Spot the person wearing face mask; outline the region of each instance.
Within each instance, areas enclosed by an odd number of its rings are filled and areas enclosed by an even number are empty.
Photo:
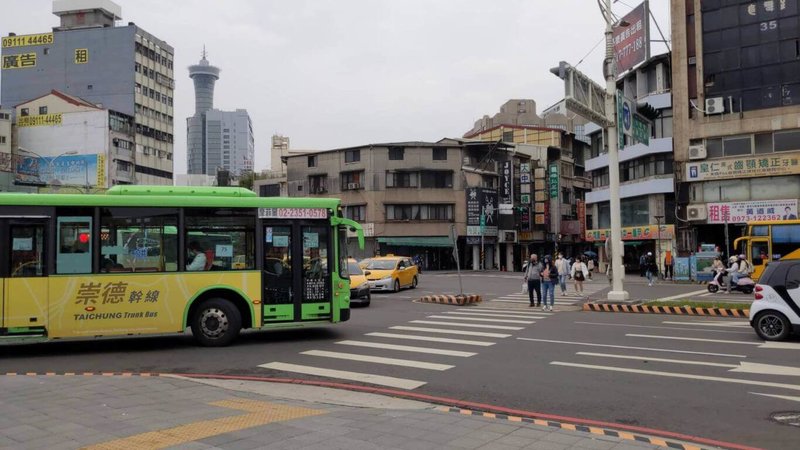
[[[526,268],[524,278],[524,282],[527,283],[527,289],[529,296],[530,307],[539,306],[541,305],[541,265],[536,254],[532,254]],[[536,303],[534,303],[534,291],[536,295]]]
[[[191,258],[191,262],[186,265],[186,271],[202,271],[206,269],[207,259],[205,254],[203,250],[197,241],[191,241],[188,246],[188,253]]]

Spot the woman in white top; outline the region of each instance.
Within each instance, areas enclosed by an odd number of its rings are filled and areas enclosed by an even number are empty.
[[[574,281],[576,293],[579,295],[583,295],[583,283],[589,273],[585,260],[587,258],[583,257],[581,259],[576,261],[572,266],[571,272],[571,276]]]

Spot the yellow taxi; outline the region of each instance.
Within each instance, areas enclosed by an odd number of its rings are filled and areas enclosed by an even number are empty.
[[[419,273],[418,268],[409,257],[387,255],[387,256],[371,258],[365,269],[369,272],[367,279],[371,290],[378,290],[398,292],[402,288],[416,288],[418,284]]]
[[[364,272],[358,264],[355,259],[350,258],[348,261],[348,270],[350,281],[350,300],[351,304],[357,304],[365,306],[369,306],[371,301],[370,286],[366,277],[370,272]]]

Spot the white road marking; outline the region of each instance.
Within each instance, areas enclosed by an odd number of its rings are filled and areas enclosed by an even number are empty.
[[[771,394],[752,392],[749,393],[751,394],[775,398],[787,400],[791,401],[800,402],[800,397],[796,396],[787,396]]]
[[[726,354],[721,353],[703,352],[669,349],[640,347],[617,345],[591,343],[579,342],[563,341],[542,339],[526,338],[517,337],[518,340],[522,340],[538,342],[546,342],[560,344],[581,345],[593,347],[619,348],[624,349],[642,350],[649,351],[674,353],[689,354],[724,357],[741,358],[746,358],[746,355]]]
[[[673,336],[646,335],[642,334],[626,334],[625,336],[629,337],[650,338],[658,339],[677,340],[704,342],[717,343],[730,344],[753,345],[758,346],[764,344],[764,341],[758,342],[737,341],[733,340],[718,340],[712,339],[696,338]]]
[[[751,380],[709,376],[681,373],[665,372],[615,367],[572,363],[566,362],[553,361],[549,364],[554,365],[616,372],[631,373],[665,377],[690,379],[740,384],[780,388],[800,391],[800,385],[796,385],[784,383],[779,383]]]
[[[800,350],[800,343],[784,342],[776,342],[768,341],[760,345],[759,348],[768,349],[774,349],[795,350]]]
[[[683,330],[703,332],[731,333],[736,334],[746,334],[750,335],[752,332],[743,331],[721,330],[711,330],[675,327],[648,326],[646,325],[622,324],[606,323],[584,322],[576,321],[575,324],[595,325],[606,326],[631,327],[638,328],[668,329],[671,330]]]
[[[445,312],[445,314],[450,314],[458,316],[458,317],[465,316],[492,317],[497,318],[521,318],[540,319],[544,319],[547,317],[536,315],[532,315],[532,313],[522,314],[499,314],[476,312],[465,312],[458,311],[454,312]]]
[[[707,326],[718,327],[726,327],[745,328],[749,328],[750,324],[746,321],[713,321],[709,320],[707,321],[689,321],[685,322],[671,321],[662,321],[662,324],[679,325]]]
[[[495,329],[516,331],[523,330],[525,327],[516,327],[496,325],[468,324],[453,322],[428,321],[424,320],[413,320],[408,323],[414,323],[430,325],[435,325],[456,326],[470,328],[476,328]]]
[[[521,304],[529,304],[529,301],[525,300],[519,300],[497,299],[493,299],[489,301],[496,302],[514,303]],[[554,304],[559,305],[573,305],[578,299],[574,300],[576,301],[571,302],[557,301],[559,300],[554,301]]]
[[[583,352],[577,352],[576,355],[601,357],[610,358],[636,360],[649,362],[649,361],[673,363],[681,364],[694,365],[729,368],[738,368],[740,365],[732,364],[710,363],[709,362],[681,360],[635,356],[621,355],[599,353]]]
[[[300,354],[311,356],[325,357],[329,358],[372,363],[432,370],[443,371],[455,367],[450,365],[402,359],[379,357],[366,355],[316,350],[301,352]]]
[[[656,300],[658,301],[665,301],[681,299],[693,296],[696,296],[700,294],[708,292],[706,288],[701,290],[695,291],[687,293],[680,294],[668,297],[660,298]]]
[[[737,368],[730,370],[730,372],[748,373],[768,375],[795,376],[800,376],[800,367],[786,366],[745,362],[741,362]]]
[[[426,318],[439,319],[451,319],[471,321],[498,323],[528,324],[533,324],[536,322],[534,321],[515,320],[509,319],[501,319],[481,318],[477,317],[457,316],[435,315],[431,315]]]
[[[409,331],[416,331],[434,333],[448,334],[461,335],[496,338],[506,338],[513,335],[497,333],[457,330],[419,327],[399,326],[393,326],[389,328],[391,329]]]
[[[276,362],[272,362],[258,366],[263,368],[288,372],[299,373],[324,377],[342,379],[410,390],[415,389],[426,384],[426,382],[414,380],[363,373],[328,369],[316,367]]]
[[[440,355],[462,357],[470,357],[475,355],[478,353],[441,349],[390,344],[371,342],[348,340],[336,342],[336,344],[372,348],[376,348],[390,350],[411,352]]]
[[[467,312],[471,312],[502,313],[515,313],[523,315],[548,316],[555,314],[553,313],[541,311],[541,308],[534,308],[530,309],[524,308],[508,308],[510,309],[502,308],[487,307],[483,309],[475,309],[461,310]]]
[[[434,337],[428,336],[387,333],[374,332],[365,334],[369,336],[379,337],[399,339],[416,340],[430,342],[450,343],[464,345],[481,346],[488,347],[496,344],[494,342],[490,342],[469,340],[445,338]],[[507,337],[508,335],[499,335]],[[420,329],[424,331],[426,329]]]

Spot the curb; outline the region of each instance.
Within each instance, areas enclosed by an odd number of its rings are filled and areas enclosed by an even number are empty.
[[[478,303],[482,302],[482,297],[479,295],[472,294],[470,295],[430,295],[424,296],[419,299],[420,302],[428,303],[451,304],[461,306],[468,304]]]
[[[672,306],[654,306],[638,305],[616,304],[605,304],[587,303],[583,305],[583,311],[604,312],[642,313],[651,314],[663,314],[686,315],[708,316],[749,318],[749,309],[702,308],[694,307]]]

